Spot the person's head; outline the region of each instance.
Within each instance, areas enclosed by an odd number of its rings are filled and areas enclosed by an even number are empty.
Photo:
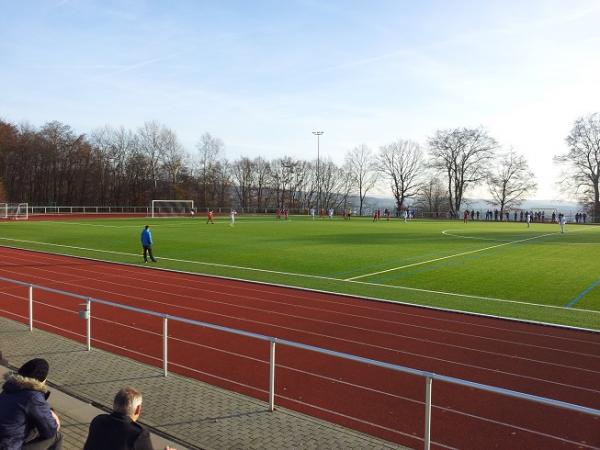
[[[29,378],[35,379],[43,383],[46,381],[48,374],[49,370],[49,366],[48,362],[44,359],[36,358],[28,361],[19,368],[18,373],[21,376]]]
[[[130,417],[133,421],[137,421],[141,413],[142,395],[140,391],[132,387],[126,387],[119,390],[115,396],[113,403],[113,411],[124,415]]]
[[[145,225],[145,229],[148,230],[149,229],[149,225]]]

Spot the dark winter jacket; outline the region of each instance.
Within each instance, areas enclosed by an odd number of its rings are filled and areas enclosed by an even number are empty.
[[[53,438],[57,432],[58,425],[51,412],[50,407],[47,401],[48,393],[46,385],[36,379],[24,377],[17,374],[7,374],[0,395],[0,450],[20,450],[25,439],[31,430],[37,429],[38,435],[43,438]]]
[[[112,414],[103,414],[98,416],[93,419],[90,425],[88,437],[83,450],[154,450],[150,439],[150,435],[148,431],[125,415],[113,412]]]

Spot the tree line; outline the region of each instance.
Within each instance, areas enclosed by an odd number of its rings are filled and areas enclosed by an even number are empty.
[[[483,127],[436,130],[424,145],[401,138],[374,151],[364,143],[348,150],[343,163],[338,165],[328,158],[320,161],[299,159],[288,156],[272,159],[241,157],[231,161],[224,157],[224,142],[206,132],[200,137],[193,152],[185,149],[172,129],[156,121],[146,122],[136,130],[106,126],[84,134],[77,133],[68,125],[55,121],[49,122],[38,128],[25,124],[18,125],[0,120],[0,202],[27,202],[33,205],[53,205],[141,206],[149,204],[152,199],[193,199],[200,208],[223,206],[262,211],[283,208],[302,210],[316,207],[340,209],[355,208],[362,215],[368,193],[385,187],[389,188],[398,211],[410,205],[432,213],[457,215],[465,206],[466,196],[474,187],[485,185],[489,193],[488,203],[503,212],[516,208],[536,190],[535,177],[524,156],[511,149],[504,149]],[[564,169],[561,185],[563,189],[577,196],[595,218],[600,209],[600,115],[596,113],[577,120],[566,140],[567,152],[554,158]]]

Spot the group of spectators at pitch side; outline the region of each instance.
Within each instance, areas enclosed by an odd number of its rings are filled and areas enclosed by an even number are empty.
[[[495,210],[488,210],[483,214],[481,215],[485,221],[517,221],[530,223],[531,222],[546,222],[547,219],[544,211],[516,211],[510,212],[506,211],[502,213],[497,209]],[[469,220],[473,221],[480,219],[480,212],[473,210],[465,210],[463,213],[463,218],[465,222]],[[586,223],[587,217],[587,213],[577,213],[575,216],[576,223]],[[552,212],[550,219],[550,223],[559,223],[560,214]]]
[[[545,211],[536,211],[538,212],[530,211],[513,211],[512,213],[508,211],[502,212],[496,209],[494,210],[487,210],[484,216],[486,221],[511,221],[518,222],[516,221],[525,222],[545,222]],[[475,211],[471,211],[471,220],[474,220]],[[477,219],[479,221],[479,211],[476,211]],[[555,222],[554,218],[551,222]]]
[[[48,403],[49,392],[46,384],[49,368],[47,361],[36,357],[22,365],[16,373],[7,373],[0,395],[0,450],[61,450],[63,439],[60,420]],[[112,414],[100,414],[91,421],[89,433],[83,450],[153,450],[149,432],[137,423],[142,407],[142,394],[131,386],[119,390],[114,399]],[[175,450],[167,446],[164,450]]]

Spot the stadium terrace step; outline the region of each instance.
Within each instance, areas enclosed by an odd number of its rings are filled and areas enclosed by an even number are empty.
[[[266,450],[305,449],[397,449],[403,447],[323,421],[281,408],[269,413],[267,403],[217,388],[201,382],[173,374],[163,378],[161,369],[153,367],[97,349],[87,352],[82,344],[36,329],[30,333],[25,325],[0,317],[0,360],[4,357],[4,364],[16,368],[32,357],[44,357],[50,364],[49,382],[53,389],[51,400],[62,420],[65,437],[65,449],[82,449],[90,420],[102,411],[91,405],[109,408],[115,393],[123,386],[131,385],[141,390],[144,396],[144,407],[140,422],[164,437],[179,450],[186,449],[262,449]],[[167,441],[155,434],[155,448],[163,448]],[[0,375],[7,370],[0,367]]]
[[[65,393],[51,386],[50,388],[51,396],[49,401],[61,421],[61,431],[63,435],[63,450],[82,449],[87,438],[90,423],[95,416],[106,412],[106,410],[98,408],[83,400]],[[154,447],[161,450],[167,445],[174,446],[179,450],[185,450],[185,447],[174,442],[166,439],[153,433],[151,437]],[[3,379],[4,375],[12,371],[4,363],[0,367],[0,379]]]

